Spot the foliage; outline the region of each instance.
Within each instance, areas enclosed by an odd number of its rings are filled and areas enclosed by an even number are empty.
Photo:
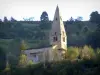
[[[10,71],[10,67],[11,68],[9,63],[7,62],[6,66],[5,71]]]
[[[83,17],[79,16],[78,15],[77,19],[74,20],[76,21],[79,22],[77,21],[82,21],[83,19]]]
[[[91,47],[96,48],[100,47],[100,24],[98,25],[97,26],[97,27],[95,31],[93,33],[92,31],[90,35],[88,35],[87,40],[87,44],[93,46]]]
[[[18,56],[12,55],[14,54],[9,53],[8,56],[8,61],[7,59],[8,64],[10,67],[11,68],[12,68],[18,65],[18,59],[19,61]]]
[[[11,70],[10,73],[6,74],[9,75],[99,75],[100,73],[99,68],[100,70],[100,65],[99,64],[100,62],[95,62],[91,60],[78,61],[74,61],[77,63],[73,63],[67,60],[64,61],[56,62],[47,63],[44,68],[43,63],[41,63],[29,66],[25,68],[26,67],[22,68],[21,67],[19,68],[15,67],[17,68]],[[2,75],[6,75],[4,71],[2,74]]]
[[[68,47],[68,49],[66,55],[66,59],[72,60],[77,59],[88,59],[88,60],[92,59],[96,59],[96,53],[95,53],[93,48],[90,46],[85,45],[85,46],[81,48],[82,47],[77,48],[79,47]]]
[[[10,20],[12,22],[16,22],[16,21],[12,16]]]
[[[79,48],[75,47],[68,47],[67,54],[66,53],[66,58],[71,60],[76,59],[78,58],[79,54]]]
[[[41,21],[39,27],[42,29],[50,29],[51,28],[51,24],[50,24],[48,15],[46,11],[42,12],[40,19]]]
[[[26,50],[28,48],[24,40],[21,41],[20,50]]]
[[[94,11],[96,12],[92,12],[90,15],[90,21],[94,23],[100,24],[100,13],[99,15],[98,11]]]
[[[85,33],[85,34],[89,31],[88,27],[84,27],[83,29],[83,33]]]
[[[4,17],[4,22],[8,22],[8,21],[7,17]]]
[[[25,54],[21,54],[19,58],[19,65],[18,63],[19,67],[25,67],[27,64],[27,56]]]
[[[95,59],[96,57],[95,53],[93,49],[94,48],[92,48],[89,46],[85,45],[82,50],[81,53],[81,58],[84,59]]]
[[[51,23],[48,21],[41,21],[39,27],[42,29],[47,30],[51,28]]]
[[[28,65],[33,65],[34,64],[32,60],[29,60],[27,64]]]
[[[43,12],[42,13],[40,19],[42,21],[49,21],[48,15],[46,11],[45,11]]]
[[[5,53],[3,48],[1,46],[0,48],[0,71],[5,69],[6,65],[6,53]]]
[[[97,48],[96,53],[97,59],[99,59],[100,61],[100,48]]]

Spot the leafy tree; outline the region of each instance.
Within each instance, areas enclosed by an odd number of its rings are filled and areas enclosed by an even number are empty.
[[[8,56],[8,66],[10,66],[10,68],[13,68],[17,66],[18,64],[18,56],[14,55],[10,53]]]
[[[41,21],[39,27],[42,29],[50,29],[51,27],[51,23],[49,22],[49,18],[47,13],[48,12],[44,11],[41,16],[40,19]]]
[[[25,67],[27,64],[27,56],[24,54],[22,52],[19,58],[19,65],[18,63],[19,67]]]
[[[87,29],[89,28],[85,26],[83,29],[83,33],[87,33],[89,29]]]
[[[6,65],[6,55],[3,48],[1,46],[0,49],[0,71],[5,69]]]
[[[7,17],[4,17],[4,22],[8,22],[8,21]]]
[[[96,53],[98,61],[99,59],[100,61],[100,48],[97,48]]]
[[[33,65],[34,64],[32,60],[29,60],[27,65]]]
[[[51,28],[51,23],[48,21],[41,21],[39,27],[42,29],[47,30]]]
[[[12,16],[10,20],[11,22],[15,22],[16,21]]]
[[[21,41],[20,50],[26,50],[27,48],[27,46],[24,40]]]
[[[87,38],[87,44],[92,46],[94,48],[99,48],[100,46],[100,23],[98,26],[97,24],[97,29],[93,32],[90,33]]]
[[[2,22],[1,18],[0,20],[0,24]]]
[[[83,17],[79,16],[78,15],[77,19],[74,20],[77,21],[82,21],[83,19]]]
[[[34,17],[30,17],[28,18],[23,18],[25,22],[26,21],[33,21],[34,19]]]
[[[70,19],[66,21],[66,24],[72,24],[74,22],[74,18],[72,16]]]
[[[40,18],[41,21],[49,21],[48,15],[46,11],[42,12],[42,14]]]
[[[74,21],[74,18],[72,17],[68,20],[72,22]]]
[[[22,40],[21,43],[20,49],[21,51],[19,59],[19,66],[22,67],[26,66],[27,64],[27,56],[23,53],[24,52],[22,51],[27,49],[27,47],[24,40]]]
[[[92,12],[90,15],[90,20],[91,22],[99,24],[100,22],[100,13],[99,15],[98,11],[94,11],[96,12]]]
[[[67,51],[66,58],[71,60],[76,59],[78,58],[79,54],[79,49],[76,47],[69,47]]]
[[[96,57],[95,54],[95,53],[92,47],[85,45],[82,50],[81,53],[82,51],[81,56],[81,58],[84,59],[94,59]]]

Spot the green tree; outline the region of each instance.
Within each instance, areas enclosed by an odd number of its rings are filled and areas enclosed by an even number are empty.
[[[0,19],[0,23],[2,23],[2,19]]]
[[[11,22],[15,22],[16,21],[12,16],[10,20]]]
[[[47,13],[48,12],[44,11],[41,16],[40,19],[41,21],[39,27],[42,29],[50,29],[51,27],[51,23],[49,22],[49,18]]]
[[[20,46],[20,50],[23,51],[21,50],[26,50],[28,47],[24,40],[22,40]]]
[[[20,48],[21,52],[19,58],[19,66],[21,67],[25,67],[27,64],[27,57],[24,53],[23,51],[27,49],[27,44],[26,46],[24,39],[23,41],[22,39]]]
[[[68,47],[67,54],[66,53],[66,58],[71,60],[76,59],[78,58],[79,54],[79,48],[75,47]]]
[[[3,48],[1,46],[0,48],[0,71],[5,69],[6,65],[6,53],[5,53]]]
[[[8,21],[7,17],[4,17],[4,22],[8,22]]]
[[[19,67],[25,67],[27,64],[27,56],[26,55],[21,53],[19,59],[19,65],[18,63]]]
[[[100,13],[99,15],[98,11],[94,11],[96,12],[92,12],[90,15],[90,20],[91,22],[99,24],[100,22]]]
[[[82,51],[81,55],[81,58],[84,59],[95,59],[96,58],[95,53],[92,47],[85,45],[82,50],[81,53]]]
[[[48,15],[46,11],[42,12],[40,19],[42,21],[49,21],[49,19]]]
[[[84,20],[83,19],[83,17],[79,16],[78,15],[77,19],[75,19],[76,22]]]
[[[98,24],[97,27],[97,29],[93,32],[90,33],[87,38],[87,44],[90,45],[92,46],[90,47],[96,48],[100,47],[100,24]]]
[[[29,65],[29,66],[34,64],[32,60],[29,60],[27,65]]]
[[[97,48],[96,53],[98,61],[99,59],[100,61],[100,48]]]

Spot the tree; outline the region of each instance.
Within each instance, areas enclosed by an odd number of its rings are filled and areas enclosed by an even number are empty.
[[[83,33],[85,33],[86,34],[89,30],[87,26],[86,25],[83,29]]]
[[[19,59],[19,64],[17,64],[21,67],[25,67],[27,64],[27,56],[25,54],[21,53]]]
[[[90,33],[87,38],[87,44],[90,45],[92,46],[90,47],[96,48],[100,48],[100,24],[98,24],[97,27],[97,29],[93,32]]]
[[[21,67],[25,67],[27,64],[27,56],[23,53],[24,52],[22,51],[27,49],[27,47],[24,40],[22,40],[21,43],[20,49],[21,51],[19,59],[19,66]]]
[[[29,60],[27,65],[31,66],[32,65],[34,64],[32,60]]]
[[[40,25],[39,25],[41,29],[50,29],[51,27],[51,23],[49,21],[48,15],[46,11],[44,11],[41,16],[40,19],[41,20]]]
[[[95,57],[95,53],[92,47],[85,45],[82,50],[81,57],[83,59],[94,59]]]
[[[42,21],[49,21],[48,15],[46,11],[44,11],[41,16],[40,19]]]
[[[0,24],[2,22],[1,18],[0,20]]]
[[[34,19],[34,17],[30,17],[28,18],[23,18],[25,22],[26,21],[33,21]]]
[[[6,55],[3,48],[0,47],[0,70],[4,70],[6,66]]]
[[[72,16],[69,20],[70,22],[74,22],[74,18]]]
[[[15,22],[16,21],[12,16],[10,20],[11,22]]]
[[[69,47],[67,51],[66,58],[71,60],[76,59],[78,58],[79,54],[79,49],[76,47]]]
[[[75,21],[74,20],[72,16],[70,19],[66,21],[66,24],[71,24]]]
[[[92,12],[90,15],[90,22],[96,23],[99,24],[100,22],[100,13],[99,15],[98,11],[94,11],[96,12]]]
[[[20,50],[26,50],[27,48],[27,46],[24,40],[21,41]]]
[[[98,59],[100,60],[100,48],[97,48],[96,52],[97,58]]]
[[[4,22],[8,22],[8,21],[7,17],[4,17]]]
[[[83,19],[83,17],[79,16],[78,15],[77,19],[74,20],[77,21],[82,21]]]

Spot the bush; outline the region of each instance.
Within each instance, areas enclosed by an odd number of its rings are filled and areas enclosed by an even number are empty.
[[[79,48],[75,47],[69,47],[66,54],[66,58],[72,60],[73,59],[77,59],[79,55]]]
[[[95,59],[96,57],[95,53],[92,47],[85,45],[82,50],[81,53],[81,58],[84,59]]]

